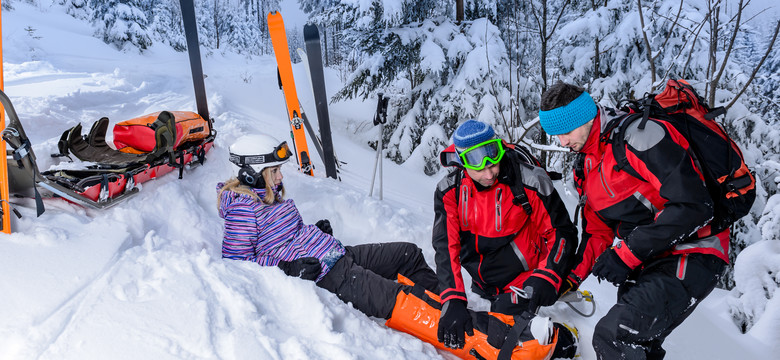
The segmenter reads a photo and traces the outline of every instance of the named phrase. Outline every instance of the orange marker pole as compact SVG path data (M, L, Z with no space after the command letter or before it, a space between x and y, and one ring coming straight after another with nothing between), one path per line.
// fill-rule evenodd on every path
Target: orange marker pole
M0 209L2 209L2 223L0 223L0 230L5 233L11 234L10 218L9 191L7 159L7 155L2 159L0 159ZM3 68L2 45L2 0L0 0L0 90L4 90ZM0 104L0 130L0 134L5 128L5 115L4 108ZM7 148L5 140L0 136L0 149L2 149L3 153L7 153Z

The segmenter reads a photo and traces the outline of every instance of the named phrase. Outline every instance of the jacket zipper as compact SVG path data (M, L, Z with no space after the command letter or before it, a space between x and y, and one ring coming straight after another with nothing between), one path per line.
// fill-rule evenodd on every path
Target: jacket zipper
M501 231L502 225L501 201L502 195L502 189L500 188L496 188L495 193L496 212L495 217L495 230L497 231Z
M602 169L602 164L599 164L598 170L602 187L610 198L614 198L615 196L614 192L610 189L605 180L604 175Z
M461 186L461 200L462 198L461 205L462 207L461 212L462 212L461 216L463 223L464 228L468 228L469 224L468 219L468 212L469 188L465 184Z

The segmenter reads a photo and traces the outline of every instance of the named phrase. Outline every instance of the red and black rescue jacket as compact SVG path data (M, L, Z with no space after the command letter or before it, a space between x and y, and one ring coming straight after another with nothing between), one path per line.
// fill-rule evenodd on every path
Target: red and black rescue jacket
M622 239L622 245L614 247L617 253L632 270L650 259L681 253L700 253L716 255L728 263L729 231L711 235L709 223L713 217L713 202L704 183L704 178L689 152L689 142L668 122L651 118L642 131L636 121L625 130L626 155L630 165L642 179L623 171L617 171L611 142L602 140L608 138L605 128L612 118L623 115L611 109L600 108L588 138L581 152L584 156L583 173L575 176L581 196L586 195L583 210L583 233L578 254L582 255L572 274L577 284L589 274L597 257L612 245L615 237Z
M456 169L439 182L435 194L434 204L435 218L432 237L442 302L454 299L467 300L460 266L464 267L472 277L474 291L482 295L492 296L509 290L509 286L522 287L522 283L530 276L537 276L551 282L557 290L574 264L574 257L577 246L577 232L562 201L545 170L522 162L514 150L508 149L500 163L499 174L496 184L487 188L475 183L463 169ZM510 186L525 192L531 207L531 215L527 214L522 206L514 205ZM455 151L452 147L444 151Z

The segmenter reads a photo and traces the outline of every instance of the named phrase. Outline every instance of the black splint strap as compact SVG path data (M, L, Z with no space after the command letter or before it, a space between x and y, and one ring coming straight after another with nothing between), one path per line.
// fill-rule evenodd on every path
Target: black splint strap
M524 312L523 314L514 317L515 323L509 330L497 357L497 360L510 360L514 349L518 344L523 331L527 328L531 320L535 315L529 312Z

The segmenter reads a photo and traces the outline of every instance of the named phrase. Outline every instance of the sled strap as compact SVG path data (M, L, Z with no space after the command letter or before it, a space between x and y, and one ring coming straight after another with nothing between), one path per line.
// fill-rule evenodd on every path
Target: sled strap
M22 159L28 156L31 152L31 144L29 139L25 139L19 147L14 149L12 153L13 159L16 161L19 168L23 168Z
M20 145L19 147L14 147L12 142L6 142L13 148L12 157L17 163L17 165L20 169L24 169L25 167L22 161L25 157L29 157L32 152L30 139L25 139ZM37 217L40 217L45 211L45 207L40 194L37 188L36 169L28 169L32 180L36 209ZM12 208L19 218L22 218L18 211ZM35 163L31 157L29 163L34 165ZM11 208L10 203L8 208Z
M179 154L179 162L174 164L172 164L179 168L179 174L178 179L182 179L183 178L184 162L184 151L180 151Z
M196 148L195 153L195 154L197 157L200 165L203 165L206 159L205 156L206 151L205 150L205 145L200 145Z
M518 344L522 333L528 326L531 320L535 315L525 310L520 316L514 316L514 324L508 331L503 345L502 345L498 355L497 360L510 360L514 349Z

